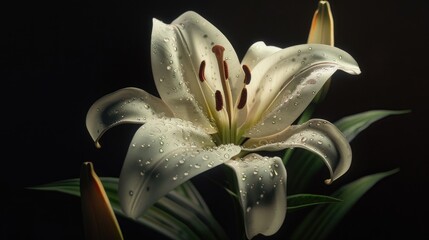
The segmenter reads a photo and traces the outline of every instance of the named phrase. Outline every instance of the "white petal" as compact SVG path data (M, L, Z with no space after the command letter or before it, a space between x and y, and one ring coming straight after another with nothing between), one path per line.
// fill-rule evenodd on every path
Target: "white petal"
M172 109L176 117L194 122L198 125L206 129L207 132L212 133L216 132L210 121L216 114L216 103L214 94L217 90L223 91L220 79L219 69L215 54L211 51L214 45L220 45L225 48L224 57L228 65L228 71L230 78L235 78L229 83L241 83L237 85L243 86L244 74L236 54L230 43L222 33L213 25L195 12L189 11L180 16L170 24L165 24L156 19L153 21L152 44L152 67L156 85L161 97ZM205 62L204 74L206 81L200 82L200 67L203 61ZM236 91L233 84L233 95L234 99L238 99L242 87Z
M252 73L252 81L248 89L248 95L255 97L248 100L250 111L254 114L255 118L250 120L245 126L249 128L254 125L252 129L248 129L244 136L251 137L260 137L275 134L293 123L308 105L323 85L335 71L339 69L352 74L359 74L360 70L355 60L346 52L337 48L320 44L305 44L284 49L262 60L254 69Z
M251 70L262 60L267 57L281 50L281 48L274 46L267 46L264 42L260 41L255 43L254 43L248 50L243 59L242 62L243 65L247 65L250 69Z
M102 135L102 134L112 127L124 123L144 123L150 119L164 117L172 117L173 114L166 104L160 99L138 88L129 87L121 89L106 95L97 100L90 108L87 113L86 120L86 126L91 136L97 144Z
M119 186L119 196L121 205L124 212L132 218L136 218L142 215L144 211L164 195L191 178L218 165L223 163L240 152L241 148L235 145L227 145L215 146L208 134L188 121L173 118L171 119L160 119L148 122L138 130L132 140L120 175Z
M280 133L269 137L249 139L243 146L245 151L278 151L287 148L292 148L296 147L306 149L315 153L322 158L329 170L331 178L326 180L326 183L330 183L344 174L350 167L352 159L352 152L348 141L336 126L326 120L320 119L312 119L301 125L296 125L292 126Z
M240 203L243 211L246 234L249 240L260 233L267 236L276 233L282 225L284 221L287 207L286 194L286 180L287 176L286 171L281 159L277 157L265 157L255 154L250 154L239 160L231 160L225 163L232 168L236 174L239 191Z

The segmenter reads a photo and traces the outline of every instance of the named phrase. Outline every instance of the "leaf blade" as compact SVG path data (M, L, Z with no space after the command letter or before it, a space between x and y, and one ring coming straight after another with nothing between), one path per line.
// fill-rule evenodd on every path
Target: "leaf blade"
M294 240L302 239L311 240L324 240L334 228L356 202L370 189L378 182L386 177L391 175L399 171L399 169L394 169L392 170L378 173L365 176L346 185L345 185L335 192L332 196L343 200L340 203L321 206L318 206L308 214L304 220L299 225L292 235L291 239Z
M195 188L193 190L190 182L177 191L174 190L148 209L147 213L134 221L153 229L166 236L172 239L180 240L193 239L229 239L215 218L207 211L205 203ZM54 191L69 194L75 196L80 197L80 186L78 177L54 182L33 187L29 189L48 191ZM120 216L127 217L121 209L117 192L119 179L110 177L100 177L113 209Z

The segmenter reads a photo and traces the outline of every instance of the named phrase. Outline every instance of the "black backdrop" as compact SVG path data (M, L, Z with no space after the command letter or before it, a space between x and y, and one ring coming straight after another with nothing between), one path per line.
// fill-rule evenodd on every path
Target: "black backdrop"
M214 24L231 40L241 58L252 42L262 40L269 44L283 47L306 42L310 22L318 1L261 1L120 1L41 1L1 3L1 29L0 74L2 94L2 145L1 172L0 239L83 239L79 198L57 193L31 191L27 187L78 176L81 162L93 161L99 176L118 176L133 129L129 126L120 126L105 135L103 149L95 148L85 128L85 114L95 100L105 94L126 86L137 86L155 94L150 64L150 36L153 17L169 22L187 10L195 10ZM381 181L368 192L346 216L330 239L395 239L405 236L409 239L429 233L427 229L428 202L425 196L428 184L428 158L425 150L429 132L423 116L428 109L427 90L428 85L427 68L429 22L426 15L429 9L423 0L406 1L380 0L376 1L331 1L336 30L336 45L350 53L359 63L363 74L356 77L338 73L333 81L327 98L318 109L315 116L334 121L344 116L372 109L411 109L409 114L389 117L372 125L352 142L354 161L348 174L336 182L342 184L368 174L400 168L400 172ZM228 201L219 205L226 196L201 184L210 204L229 232L235 228L227 221L230 208ZM158 234L119 218L126 239L150 239ZM287 218L286 225L273 239L286 238L288 226L293 226L293 218Z

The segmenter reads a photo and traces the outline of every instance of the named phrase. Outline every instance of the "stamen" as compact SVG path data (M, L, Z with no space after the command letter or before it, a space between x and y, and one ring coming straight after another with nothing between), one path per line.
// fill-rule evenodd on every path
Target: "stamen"
M215 93L216 106L216 110L218 111L222 110L223 106L223 98L221 93L218 89Z
M245 74L244 82L246 85L250 84L251 78L251 72L248 66L247 65L243 65L242 67Z
M242 109L246 104L247 100L247 89L244 87L242 90L239 102L237 107L238 109Z
M228 65L226 61L223 61L224 65L224 71L225 79L228 79L229 77Z
M204 75L206 63L205 61L202 61L200 65L199 72L199 79L202 83L203 82L206 80L205 77L205 73Z

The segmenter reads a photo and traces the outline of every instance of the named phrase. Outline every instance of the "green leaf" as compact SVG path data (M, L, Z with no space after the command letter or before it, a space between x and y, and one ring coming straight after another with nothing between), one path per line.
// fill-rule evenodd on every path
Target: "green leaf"
M391 115L397 115L407 113L411 111L405 110L372 110L361 113L345 117L337 121L335 124L343 133L348 140L351 141L362 131L368 127L373 123L381 119Z
M333 203L341 202L343 200L329 196L312 194L296 194L294 195L288 196L287 200L288 212L311 206L322 204Z
M214 240L229 239L220 224L213 217L203 199L191 182L186 182L162 198L150 208L147 210L146 214L134 221L153 229L166 236L172 239L178 240L199 239L209 239ZM80 197L80 192L79 179L75 178L55 182L30 188L30 189L49 191L56 191ZM105 178L100 178L102 182L113 209L120 216L127 217L121 209L117 194L118 186L118 178Z
M382 179L399 171L398 169L388 171L374 174L363 177L342 187L332 195L335 198L343 199L339 203L320 206L315 207L304 219L298 226L292 236L291 240L299 240L303 239L308 240L322 240L327 238L329 234L342 219L345 215L366 192L378 182Z
M324 165L319 156L309 151L301 149L289 149L285 155L284 160L291 159L287 161L287 168L289 173L288 180L288 191L291 193L297 193L305 191L309 185L314 179L315 174L319 172ZM367 128L373 123L386 117L394 115L404 114L411 111L406 110L372 110L348 116L341 119L334 123L349 141L351 141L361 132Z

